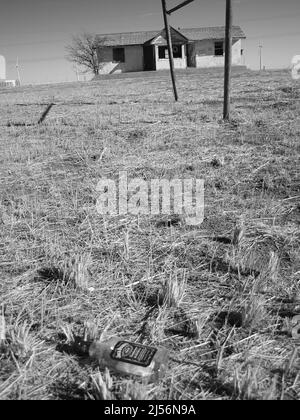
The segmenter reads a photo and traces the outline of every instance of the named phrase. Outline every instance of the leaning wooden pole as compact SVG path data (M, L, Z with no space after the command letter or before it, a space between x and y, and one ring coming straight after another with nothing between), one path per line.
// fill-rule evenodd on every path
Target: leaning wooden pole
M176 79L174 66L173 49L172 42L171 33L168 16L166 4L166 0L162 0L163 15L164 17L165 28L167 40L169 57L170 67L171 77L172 81L175 100L176 101L178 101L178 95L176 83Z
M226 0L226 24L225 47L225 64L224 87L224 115L223 113L224 120L230 120L230 105L231 83L231 79L232 57L232 27L233 17L232 4L232 0Z

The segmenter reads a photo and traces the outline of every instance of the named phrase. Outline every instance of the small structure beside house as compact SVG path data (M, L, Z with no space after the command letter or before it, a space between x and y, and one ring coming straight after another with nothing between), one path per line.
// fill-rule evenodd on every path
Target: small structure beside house
M101 66L100 70L100 74L106 74L147 71L164 70L169 69L169 61L167 43L165 30L160 31L138 32L97 35L96 40L96 44L97 52ZM173 46L174 64L176 69L197 68L224 67L225 27L194 28L192 29L176 29L172 27L171 34ZM232 62L233 66L245 66L245 51L244 42L246 38L245 34L239 26L233 26L233 57Z
M6 77L6 61L4 56L0 55L0 88L5 87L14 87L18 86L18 81L14 80L7 80Z
M0 87L16 87L20 86L20 83L16 80L0 80Z
M0 81L2 81L6 79L6 61L4 56L0 55Z

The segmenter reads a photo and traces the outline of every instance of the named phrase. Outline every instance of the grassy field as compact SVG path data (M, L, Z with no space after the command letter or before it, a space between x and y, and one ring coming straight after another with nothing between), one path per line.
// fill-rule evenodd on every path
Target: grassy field
M0 335L0 399L164 399L179 400L298 399L300 395L300 365L299 340L292 336L292 318L300 312L300 211L299 146L300 124L300 87L286 71L257 73L244 71L233 75L233 110L231 123L222 122L222 74L217 72L182 73L177 77L181 101L174 104L168 74L64 85L28 87L0 91L0 276L0 317L2 324ZM189 227L182 218L132 216L102 217L96 211L97 183L102 178L118 179L119 170L127 170L129 178L199 178L205 180L205 221L200 227ZM169 349L171 357L168 373L159 383L145 384L138 379L100 372L96 364L87 355L88 342L102 335L114 335ZM43 125L34 124L50 101L56 103ZM231 241L239 233L239 241Z

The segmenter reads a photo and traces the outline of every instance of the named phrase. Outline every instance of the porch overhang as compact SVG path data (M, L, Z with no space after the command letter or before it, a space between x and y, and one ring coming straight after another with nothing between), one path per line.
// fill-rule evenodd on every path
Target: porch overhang
M163 30L158 33L154 38L148 41L143 45L147 46L155 45L162 46L167 46L166 33L164 28ZM172 42L175 44L180 44L184 45L189 43L189 39L185 37L185 36L178 31L172 27L171 28L171 34Z

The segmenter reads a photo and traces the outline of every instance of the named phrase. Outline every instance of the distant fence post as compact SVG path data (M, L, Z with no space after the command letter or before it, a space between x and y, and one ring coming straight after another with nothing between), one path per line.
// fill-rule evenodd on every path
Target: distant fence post
M224 84L224 111L223 116L224 120L230 120L230 104L231 82L232 55L232 23L233 19L232 4L232 0L226 0L226 24L225 47L225 61Z

